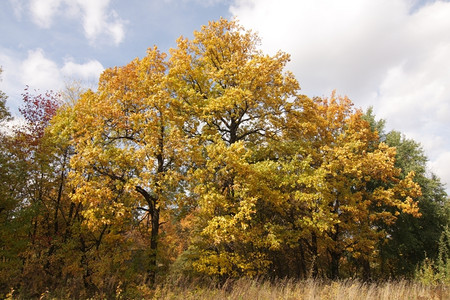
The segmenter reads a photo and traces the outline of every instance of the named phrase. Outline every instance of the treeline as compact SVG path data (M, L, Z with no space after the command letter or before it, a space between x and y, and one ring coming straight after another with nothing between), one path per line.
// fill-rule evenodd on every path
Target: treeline
M36 94L26 89L23 95L24 105L20 111L27 123L1 134L0 151L0 297L14 290L25 298L38 297L47 291L59 291L69 298L110 297L119 290L130 298L145 295L159 280L178 274L187 278L214 278L220 282L230 278L263 276L269 278L337 278L358 277L365 280L410 277L425 258L438 258L440 236L449 222L449 201L439 178L427 174L425 154L419 144L394 131L385 133L383 120L377 120L370 110L365 113L354 108L350 100L333 94L328 98L309 98L301 94L297 80L285 68L290 56L282 52L270 56L260 52L258 37L235 22L222 19L194 31L194 39L180 38L168 55L153 47L143 59L136 59L125 66L108 69L101 76L96 91ZM2 93L1 118L9 118Z

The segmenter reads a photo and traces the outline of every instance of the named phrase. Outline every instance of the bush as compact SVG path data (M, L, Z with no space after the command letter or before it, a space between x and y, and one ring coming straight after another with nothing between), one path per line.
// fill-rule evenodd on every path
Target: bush
M447 226L443 231L440 238L439 243L439 252L437 260L433 261L426 259L425 260L416 271L416 279L420 282L427 284L437 285L438 284L450 285L450 228Z

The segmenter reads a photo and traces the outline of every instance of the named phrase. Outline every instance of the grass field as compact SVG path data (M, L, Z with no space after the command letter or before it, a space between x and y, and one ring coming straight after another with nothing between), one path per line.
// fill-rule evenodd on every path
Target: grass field
M358 280L325 281L312 279L299 281L289 280L279 280L275 281L244 279L226 281L224 285L211 284L207 285L203 282L195 282L187 283L179 278L175 280L167 280L165 284L159 285L152 289L145 285L136 286L131 290L124 292L119 285L114 295L98 294L88 297L66 288L62 288L57 291L48 291L32 299L46 300L63 299L87 299L91 300L106 299L126 300L130 299L185 300L291 300L367 300L450 300L450 285L426 285L416 282L403 280L366 283ZM12 291L5 299L30 299Z
M418 300L430 300L434 299L445 300L450 300L450 286L438 285L439 286L423 285L418 283L406 281L389 281L378 283L366 283L356 280L334 281L324 282L326 281L310 280L302 281L282 280L275 282L242 279L237 281L233 281L226 282L221 288L212 286L206 287L200 287L199 285L167 284L163 286L159 286L152 294L152 299L182 299L186 300L190 299L194 300L211 299L262 299L284 299L295 300L330 299L343 300L352 299L395 300L399 299Z

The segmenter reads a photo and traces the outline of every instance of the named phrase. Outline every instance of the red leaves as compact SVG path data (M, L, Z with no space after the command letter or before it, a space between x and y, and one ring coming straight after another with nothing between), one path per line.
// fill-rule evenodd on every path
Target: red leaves
M56 113L61 104L60 98L60 94L54 92L50 90L42 94L35 90L36 95L29 92L29 87L27 86L22 95L24 103L23 107L18 109L27 122L27 130L32 137L34 137L35 141L39 140L44 134L44 129L48 126L50 121Z

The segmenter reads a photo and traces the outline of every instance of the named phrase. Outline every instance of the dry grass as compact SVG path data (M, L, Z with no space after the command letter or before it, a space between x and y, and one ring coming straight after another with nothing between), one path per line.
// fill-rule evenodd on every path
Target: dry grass
M450 300L450 286L427 286L417 283L406 281L375 283L364 283L357 280L336 281L328 282L309 280L303 281L281 280L276 283L272 283L268 281L263 281L244 279L240 280L227 282L221 287L203 287L193 284L189 285L181 284L168 284L158 287L152 294L152 299L171 300L181 299L185 300L220 299L235 300L253 299L268 300L277 299L303 300L324 299L349 300L353 299L358 300L363 299L384 300L382 299L396 300L403 299L416 300Z
M169 280L153 289L145 285L136 286L132 291L123 291L119 285L116 290L115 295L101 295L97 294L89 299L95 300L100 299L123 299L192 300L278 300L335 300L359 300L363 299L374 300L450 300L450 285L425 285L420 283L405 280L367 283L357 280L332 281L310 280L297 281L293 280L279 280L274 282L263 280L241 279L234 281L227 281L224 285L207 284L203 281L187 283L181 277L174 280ZM46 300L53 299L86 299L82 297L72 297L69 291L47 292L34 299ZM12 291L5 299L30 299L19 295L13 295Z

